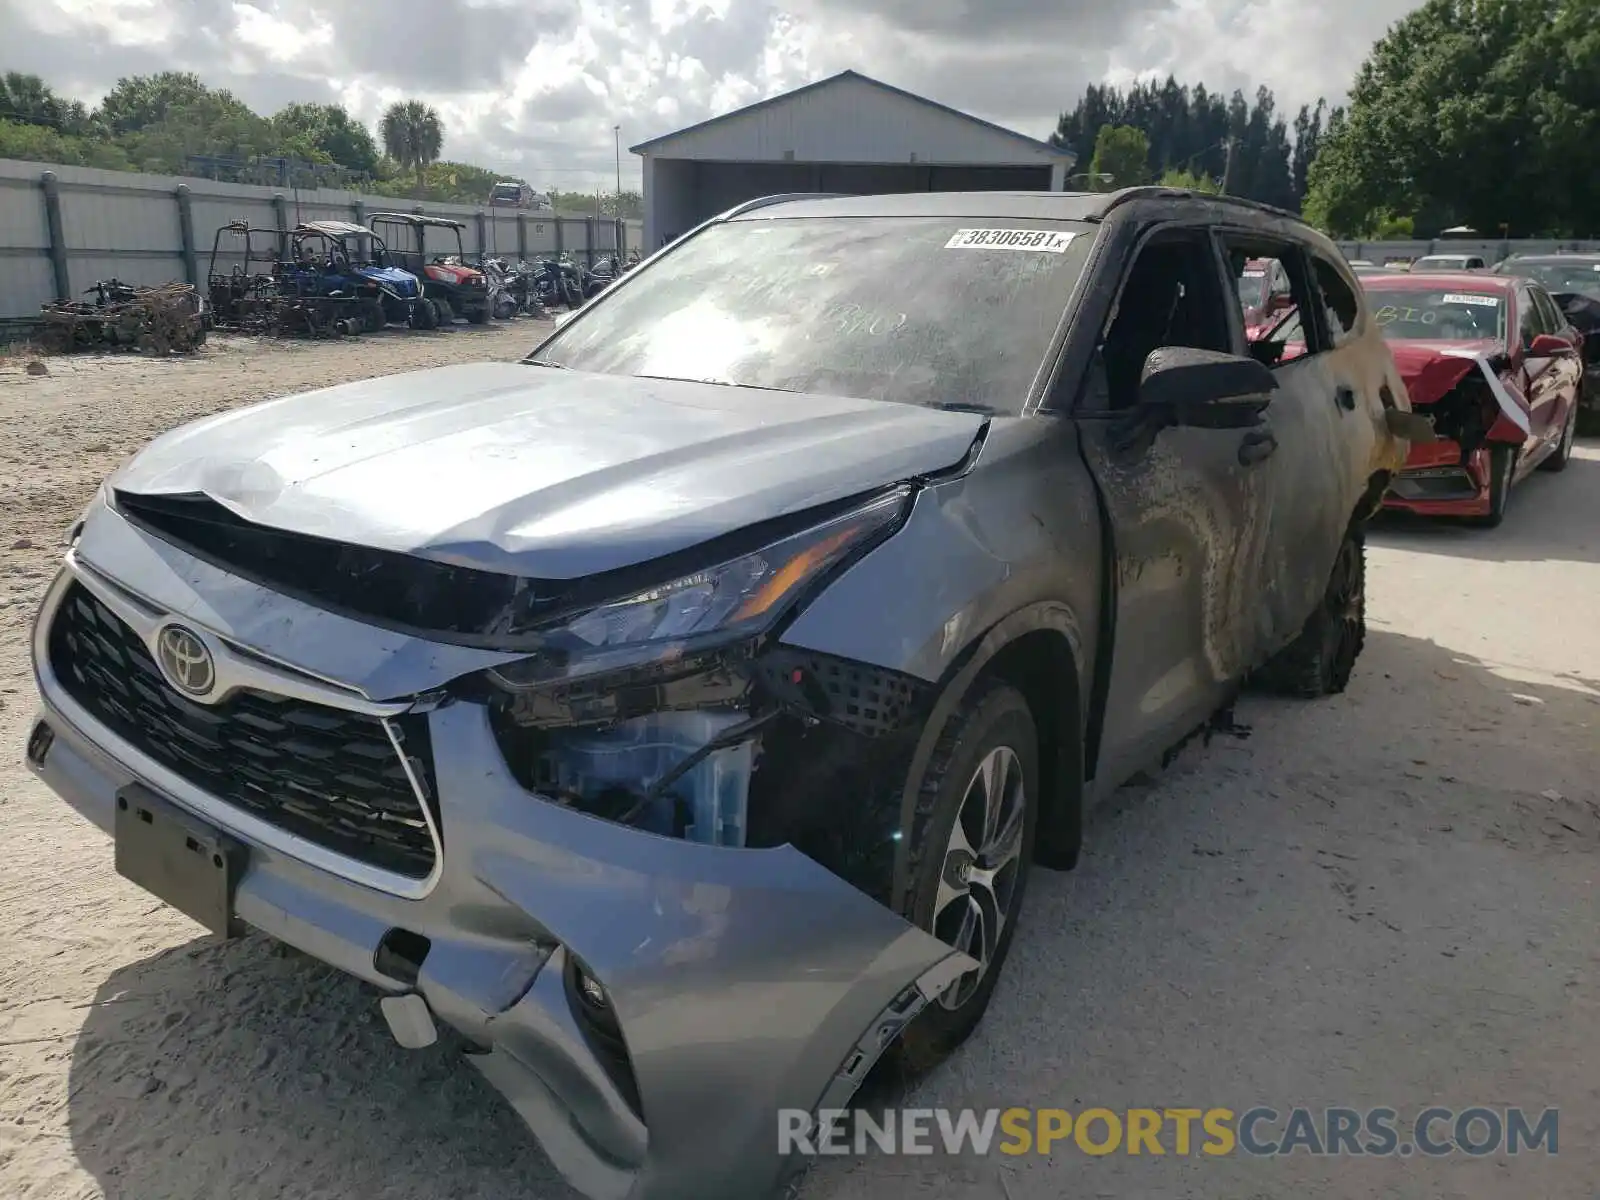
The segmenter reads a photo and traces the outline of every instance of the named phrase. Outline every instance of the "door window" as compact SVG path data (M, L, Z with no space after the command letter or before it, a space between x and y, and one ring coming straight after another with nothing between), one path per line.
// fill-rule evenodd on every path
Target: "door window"
M1343 344L1355 329L1360 313L1359 299L1336 267L1320 256L1313 256L1313 269L1326 321L1326 327L1335 346Z
M1541 315L1529 289L1525 287L1517 289L1520 345L1525 349L1530 346L1535 336L1545 331Z
M1272 367L1292 359L1327 349L1318 330L1318 321L1305 319L1313 311L1315 293L1298 248L1292 243L1241 235L1223 235L1222 242L1233 275L1240 276L1254 263L1269 261L1281 270L1286 290L1272 313L1264 318L1240 301L1239 316L1251 354Z
M1547 291L1540 287L1530 286L1529 291L1539 312L1541 331L1561 335L1568 324Z
M1140 377L1149 354L1159 348L1173 346L1231 352L1231 337L1223 306L1223 289L1209 237L1195 230L1159 234L1141 248L1127 276L1101 347L1108 407L1119 411L1137 404Z

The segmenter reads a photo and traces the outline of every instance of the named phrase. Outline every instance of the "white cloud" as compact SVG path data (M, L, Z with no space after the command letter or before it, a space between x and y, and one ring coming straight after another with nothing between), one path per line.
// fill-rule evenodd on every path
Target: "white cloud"
M1042 138L1088 83L1167 75L1216 89L1272 87L1285 111L1323 95L1339 99L1371 42L1420 0L1117 0L697 0L390 0L379 9L361 0L0 0L0 27L8 42L6 68L37 72L63 91L96 100L119 75L188 69L268 113L294 100L342 103L370 125L393 99L413 96L437 105L447 125L446 154L561 189L606 186L613 180L613 126L620 124L625 146L849 67ZM638 161L624 154L624 185L638 181Z

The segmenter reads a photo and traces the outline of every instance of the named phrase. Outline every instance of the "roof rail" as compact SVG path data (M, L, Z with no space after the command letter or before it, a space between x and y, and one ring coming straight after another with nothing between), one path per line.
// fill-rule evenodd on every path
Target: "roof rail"
M1243 208L1270 215L1289 218L1301 222L1305 221L1301 215L1288 210L1243 197L1233 195L1197 192L1192 190L1154 185L1146 185L1122 189L1111 194L1101 213L1102 217L1120 205L1134 200L1167 197L1194 197Z
M725 220L772 205L793 201L844 198L849 193L797 192L770 195L746 201L733 207L719 215L715 220Z

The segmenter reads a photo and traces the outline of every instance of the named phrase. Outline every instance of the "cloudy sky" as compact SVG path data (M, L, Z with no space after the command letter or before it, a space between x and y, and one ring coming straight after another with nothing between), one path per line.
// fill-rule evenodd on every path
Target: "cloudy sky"
M38 73L61 90L92 102L121 75L186 68L268 113L289 101L340 101L369 124L392 99L420 97L436 105L447 123L446 156L525 176L539 186L571 189L612 185L614 125L621 124L624 187L636 186L640 171L626 146L848 67L1042 138L1089 81L1127 82L1152 72L1218 88L1271 86L1283 107L1342 94L1371 42L1421 0L886 0L334 0L0 0L0 68Z

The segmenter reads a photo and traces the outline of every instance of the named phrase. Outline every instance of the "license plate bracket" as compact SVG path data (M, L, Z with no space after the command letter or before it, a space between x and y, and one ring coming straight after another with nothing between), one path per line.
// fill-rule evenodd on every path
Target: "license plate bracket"
M244 931L233 910L236 888L246 860L246 847L140 784L131 784L117 792L114 821L115 868L117 872L225 939L240 936Z

